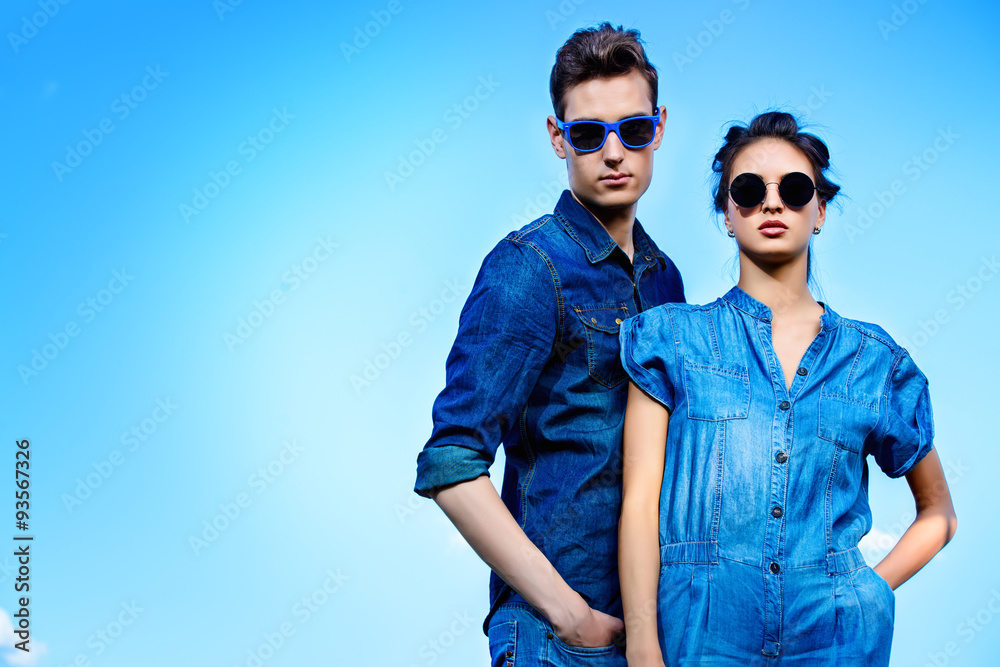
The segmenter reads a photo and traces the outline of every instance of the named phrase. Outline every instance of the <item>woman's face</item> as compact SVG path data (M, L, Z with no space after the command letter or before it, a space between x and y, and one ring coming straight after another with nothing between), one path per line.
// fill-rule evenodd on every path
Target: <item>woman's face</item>
M825 220L825 204L816 191L807 205L796 207L787 206L779 196L778 185L783 177L789 173L802 172L814 180L815 176L810 161L798 148L783 140L768 138L759 140L741 150L735 157L726 187L739 175L747 172L758 175L767 185L764 200L755 206L746 208L736 205L728 195L724 221L728 230L734 233L741 252L756 261L769 265L784 264L806 256L813 230L821 227Z

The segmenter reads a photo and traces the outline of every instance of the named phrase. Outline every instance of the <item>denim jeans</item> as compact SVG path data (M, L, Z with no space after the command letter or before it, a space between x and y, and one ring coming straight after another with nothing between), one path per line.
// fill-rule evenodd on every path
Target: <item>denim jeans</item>
M568 645L556 636L551 625L540 614L527 604L519 603L507 603L500 606L494 613L489 622L488 633L492 667L569 667L573 666L616 667L627 667L624 651L614 644L606 647L585 648Z

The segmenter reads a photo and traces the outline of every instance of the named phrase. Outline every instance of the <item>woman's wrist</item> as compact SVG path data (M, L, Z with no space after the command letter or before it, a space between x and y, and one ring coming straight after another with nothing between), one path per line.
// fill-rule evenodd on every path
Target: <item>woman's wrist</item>
M635 667L649 665L663 666L664 662L658 641L654 642L636 642L633 637L628 636L626 647L626 657L629 667Z

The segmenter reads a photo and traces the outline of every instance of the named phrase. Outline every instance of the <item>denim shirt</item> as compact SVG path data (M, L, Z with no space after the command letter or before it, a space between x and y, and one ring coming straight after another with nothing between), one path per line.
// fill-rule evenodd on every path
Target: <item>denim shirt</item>
M458 333L447 361L446 384L433 405L433 431L417 461L416 493L426 496L435 488L487 475L501 441L505 448L505 466L501 498L519 525L563 577L595 609L622 616L617 569L617 529L621 492L621 440L627 384L619 355L620 322L651 306L684 299L681 277L672 261L660 251L636 220L633 228L634 266L596 218L564 190L552 215L545 215L503 239L485 258L460 318ZM493 572L490 583L491 614L513 591Z
M839 658L883 665L888 659L894 598L890 587L866 566L857 545L873 524L868 499L868 455L890 478L904 475L932 449L933 427L927 380L906 352L878 326L844 318L825 305L821 329L802 357L789 390L772 343L771 310L737 287L709 305L668 305L648 311L621 326L622 359L633 382L670 411L660 503L661 597L681 596L659 610L674 617L672 625L689 629L703 619L681 620L687 615L718 614L711 621L728 636L713 636L710 629L697 630L696 637L674 637L664 624L665 650L677 662L731 651L745 631L749 648L757 658L797 651L827 665Z

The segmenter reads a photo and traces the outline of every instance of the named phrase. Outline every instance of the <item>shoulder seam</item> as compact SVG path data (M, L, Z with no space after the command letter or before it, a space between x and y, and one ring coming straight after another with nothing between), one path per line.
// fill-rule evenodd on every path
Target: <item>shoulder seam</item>
M841 317L840 320L842 324L857 331L864 336L871 338L880 342L895 354L902 348L894 341L883 336L861 322L847 318Z
M513 237L507 237L509 241L519 246L529 247L535 251L547 268L551 278L556 299L556 315L557 323L555 344L561 342L564 335L565 320L561 284L556 270L554 264L549 256L535 243L527 241L522 239L520 234ZM539 226L545 223L539 222Z
M535 231L549 222L554 216L551 214L545 214L537 219L526 227L519 230L514 231L509 234L507 238L515 242L520 242L530 233Z

